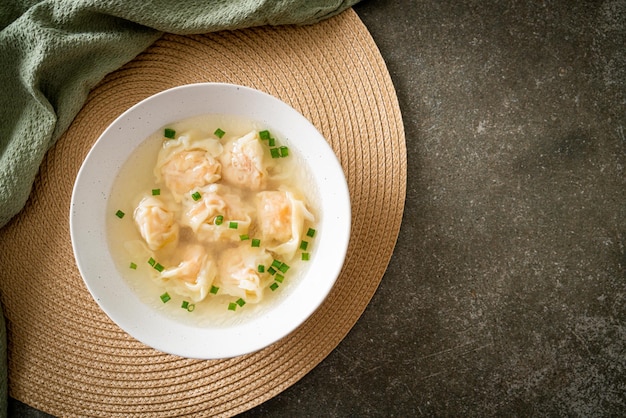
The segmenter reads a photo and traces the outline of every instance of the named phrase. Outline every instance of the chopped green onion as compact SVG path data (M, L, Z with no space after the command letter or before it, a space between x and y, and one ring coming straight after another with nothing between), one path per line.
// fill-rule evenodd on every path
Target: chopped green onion
M152 189L152 194L153 196L157 196L160 195L160 189Z
M272 267L279 268L280 268L280 267L283 263L281 261L274 259L272 263Z
M164 266L159 263L157 263L154 265L154 269L155 269L160 272L162 272L164 270Z
M189 312L192 312L195 308L195 304L191 303L190 303L187 301L183 301L180 308L185 309Z
M230 310L235 311L237 307L237 304L233 302L230 302L228 306L228 310Z
M275 279L276 282L282 283L284 279L284 276L280 274L276 274Z
M307 236L312 238L313 237L315 236L316 230L312 228L308 228L308 230L306 234Z
M168 302L171 298L169 294L166 292L160 296L160 298L164 304L165 303Z
M279 268L279 269L282 273L286 273L289 270L290 266L283 262Z
M269 131L267 130L262 130L264 131L260 131L259 134L260 139L265 140L269 139L271 136Z
M191 193L191 198L192 197L194 201L196 201L200 200L201 196L201 194L197 191L192 194Z
M238 222L234 221L230 221L229 224L229 228L232 229L237 229L238 227Z
M223 215L220 215L216 216L214 221L215 225L220 225L222 224L224 219Z
M119 210L118 209L115 215L119 218L122 219L125 215L125 213L123 211Z
M245 300L244 300L241 298L239 298L235 303L241 307L242 307L246 304Z
M156 263L156 259L155 261L151 256L149 260L148 259L148 264L149 264L153 267L154 267Z
M271 148L270 151L271 157L274 158L280 158L280 152L278 148Z
M243 241L247 240L249 239L249 235L247 234L244 234L240 235L240 240Z
M169 139L173 139L175 138L176 132L175 130L169 128L165 128L164 131L164 137Z
M136 270L137 268L137 264L133 263L135 262L130 262L130 269L132 269Z
M279 284L275 282L274 282L268 287L273 291L275 291L279 286Z
M303 242L302 240L299 248L302 249L300 250L306 251L308 246L308 242L303 240Z
M260 247L260 239L252 239L251 246L254 247Z
M219 128L213 133L217 136L217 137L221 139L224 135L225 133L226 132Z
M280 146L282 147L279 147L280 152L280 156L282 157L286 157L290 154L289 153L288 147L284 146Z
M273 147L275 146L275 138L271 137L268 140L268 146Z
M219 289L220 288L215 286L213 285L212 284L210 291L210 293L215 295L216 294L218 293Z
M257 269L259 273L264 273L265 271L265 266L261 264L259 264Z
M272 275L276 274L277 270L272 267L269 267L267 271Z
M307 252L301 254L301 259L304 261L309 261L310 257L309 253L305 253Z

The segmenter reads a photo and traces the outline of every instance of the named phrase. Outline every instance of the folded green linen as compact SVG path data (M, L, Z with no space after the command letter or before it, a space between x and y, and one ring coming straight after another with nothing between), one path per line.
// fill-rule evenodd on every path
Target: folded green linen
M43 0L0 0L0 54L2 61L0 72L4 91L0 96L0 227L4 226L25 204L37 171L45 153L68 127L83 104L89 91L106 75L129 61L155 41L163 33L190 34L263 25L310 24L335 15L356 3L359 0Z
M43 0L0 0L0 73L4 91L0 95L0 229L25 205L38 169L47 151L69 126L84 103L89 92L106 74L115 70L135 57L164 33L191 34L264 25L311 24L335 15L355 4L359 0ZM0 320L0 416L6 416L6 341L4 333L4 322Z

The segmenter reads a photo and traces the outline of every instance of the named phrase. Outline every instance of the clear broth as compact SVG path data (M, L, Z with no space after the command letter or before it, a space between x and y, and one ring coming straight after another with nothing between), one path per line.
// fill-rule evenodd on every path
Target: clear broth
M234 311L228 310L228 304L238 298L228 295L209 295L202 301L195 304L195 310L190 312L180 307L185 298L170 293L172 299L166 303L161 302L160 296L165 292L165 288L150 278L151 266L144 260L135 260L126 249L124 243L142 239L133 219L133 212L142 195L158 186L153 173L159 151L163 143L162 127L141 143L124 164L115 180L109 197L107 214L108 244L117 269L141 301L163 314L188 324L205 327L216 327L227 326L249 320L278 304L289 295L304 275L311 261L302 261L299 251L289 263L290 269L284 280L276 291L265 288L263 299L257 304L248 303ZM281 159L280 164L286 164L282 168L292 173L289 177L294 186L301 191L308 209L315 217L315 224L320 224L320 210L316 205L318 193L307 166L293 145L277 131L269 127L261 126L256 122L238 117L222 115L201 115L174 123L167 126L178 131L190 128L201 130L209 135L219 128L227 132L221 142L225 142L234 136L239 137L253 130L269 129L278 142L289 147L289 157ZM119 209L126 214L121 220L114 215ZM313 259L314 244L307 250ZM130 269L130 263L136 263L137 269Z

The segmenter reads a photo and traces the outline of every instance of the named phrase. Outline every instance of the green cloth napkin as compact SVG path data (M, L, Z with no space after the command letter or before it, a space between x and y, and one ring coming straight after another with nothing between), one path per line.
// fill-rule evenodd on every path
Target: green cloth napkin
M310 24L335 15L356 3L359 0L43 0L0 0L0 69L3 91L0 95L0 227L4 226L24 205L29 194L36 173L45 153L68 127L83 104L89 91L105 76L133 58L151 44L164 32L179 34L204 33L226 29L234 29L261 25Z
M355 4L359 0L43 0L0 0L0 71L3 90L0 97L0 229L24 206L45 153L69 126L84 103L89 92L104 76L131 60L166 32L178 34L191 34L264 25L311 24L335 15ZM0 323L0 416L6 415L6 350L3 322Z

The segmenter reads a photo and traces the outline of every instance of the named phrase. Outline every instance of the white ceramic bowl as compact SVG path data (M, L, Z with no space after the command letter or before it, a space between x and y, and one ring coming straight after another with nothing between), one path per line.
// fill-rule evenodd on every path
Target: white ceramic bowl
M311 123L297 111L275 97L247 87L217 83L199 83L172 88L145 99L122 114L104 131L87 156L78 174L73 190L70 218L71 238L77 265L87 287L103 311L119 326L136 339L160 351L191 358L208 359L226 358L257 351L285 337L311 316L325 299L336 281L344 262L350 235L351 211L347 184L341 167L332 149ZM107 238L107 203L116 174L134 149L159 127L199 114L226 114L246 117L278 131L289 147L297 150L309 166L319 190L321 219L317 226L316 249L306 273L285 298L250 320L227 327L215 327L187 324L166 316L141 301L117 269L110 253Z

